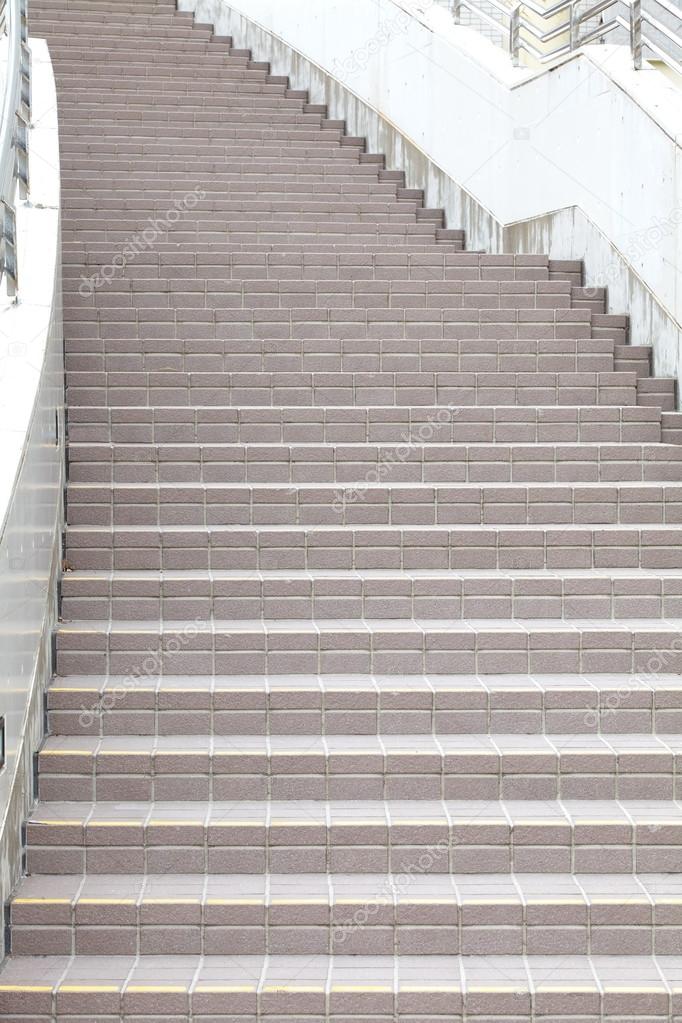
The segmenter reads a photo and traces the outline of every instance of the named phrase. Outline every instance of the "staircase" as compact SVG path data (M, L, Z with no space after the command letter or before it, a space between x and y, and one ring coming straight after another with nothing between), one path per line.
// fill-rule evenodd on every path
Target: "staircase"
M26 875L7 912L11 953L0 975L0 1017L12 1022L234 1023L672 1022L682 1017L682 430L671 381L650 376L650 348L627 344L627 318L606 314L604 291L584 289L579 265L541 257L465 252L463 237L393 170L286 80L162 0L32 0L32 33L48 38L58 80L62 145L64 286L69 438L68 521L54 682L48 694L48 734L38 758L38 802L26 828Z

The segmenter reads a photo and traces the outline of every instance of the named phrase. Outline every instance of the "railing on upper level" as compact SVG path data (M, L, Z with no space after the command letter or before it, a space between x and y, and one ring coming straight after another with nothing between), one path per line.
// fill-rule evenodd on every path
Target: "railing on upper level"
M27 0L0 0L0 50L4 75L2 84L3 94L0 128L0 273L5 292L10 297L16 296L18 285L18 266L16 240L16 198L26 198L29 186L27 141L31 102L30 69L30 53L28 47Z
M456 22L462 22L464 12L469 16L469 23L480 28L508 50L515 65L520 64L524 54L541 65L549 64L588 43L603 42L620 36L628 39L635 69L641 69L646 58L657 60L682 75L682 8L676 0L597 0L587 6L579 0L562 0L546 6L536 0L525 0L521 3L502 0L445 0Z

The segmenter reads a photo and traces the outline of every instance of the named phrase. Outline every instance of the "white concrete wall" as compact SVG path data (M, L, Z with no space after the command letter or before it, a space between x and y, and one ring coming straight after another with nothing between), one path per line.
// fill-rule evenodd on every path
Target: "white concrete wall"
M656 373L680 376L682 231L682 91L657 70L632 71L627 50L616 46L592 46L564 61L559 67L538 73L512 68L507 55L471 30L453 25L446 10L429 0L264 0L178 0L181 10L195 10L198 21L214 23L219 34L234 35L236 46L252 48L256 59L271 59L274 73L290 73L294 88L311 88L311 100L329 102L331 116L346 118L353 134L367 135L372 150L386 152L390 167L407 169L410 186L426 187L429 205L446 207L449 226L466 228L469 247L503 251L547 252L555 258L584 258L588 284L608 284L610 309L631 314L633 342L654 344Z
M32 40L33 126L29 134L30 203L19 203L17 211L19 302L0 310L0 712L6 717L6 763L0 774L0 897L4 905L21 871L21 827L33 799L33 756L43 736L44 691L51 674L51 639L56 613L56 594L60 563L64 451L63 347L61 301L59 219L59 157L55 85L45 42Z

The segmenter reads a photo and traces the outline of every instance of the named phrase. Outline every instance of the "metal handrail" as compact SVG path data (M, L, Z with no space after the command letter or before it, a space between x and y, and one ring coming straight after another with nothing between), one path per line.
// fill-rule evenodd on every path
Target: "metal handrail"
M18 281L16 235L16 198L26 198L29 189L27 140L31 103L30 76L30 54L28 46L27 0L0 0L0 19L6 52L6 69L0 121L0 270L8 297L16 297Z
M579 0L559 0L551 6L544 8L535 0L523 0L512 5L495 0L450 0L454 21L460 22L462 9L466 9L479 19L489 24L507 38L507 45L514 64L519 65L522 52L544 65L557 60L586 44L602 40L616 29L623 28L628 32L634 69L642 69L647 51L678 73L682 75L682 35L667 25L648 10L643 9L641 0L598 0L585 10L579 11ZM682 27L682 7L674 0L649 0L679 22ZM590 21L614 10L612 16L595 27L583 28ZM622 4L629 9L629 21L625 21L615 10ZM555 47L545 45L564 35L569 38ZM569 16L557 25L551 23L565 11ZM502 20L492 17L485 8L491 8L502 16ZM542 22L548 27L542 30Z

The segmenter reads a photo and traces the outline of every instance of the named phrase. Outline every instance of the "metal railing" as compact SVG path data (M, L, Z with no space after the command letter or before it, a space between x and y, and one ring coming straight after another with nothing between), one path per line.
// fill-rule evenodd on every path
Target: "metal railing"
M510 54L515 65L520 64L523 53L542 65L549 64L589 43L604 42L618 31L628 39L635 69L642 69L646 58L660 61L678 74L682 74L682 7L674 0L598 0L586 7L581 0L560 0L550 6L543 6L535 0L525 0L521 3L498 0L446 0L457 23L462 23L464 11L469 15L469 23L493 37L497 36Z
M18 271L16 229L16 201L27 197L29 185L28 164L28 130L31 109L30 56L28 45L27 0L0 0L0 46L4 60L4 74L2 108L0 123L0 274L8 297L16 297L18 285Z

